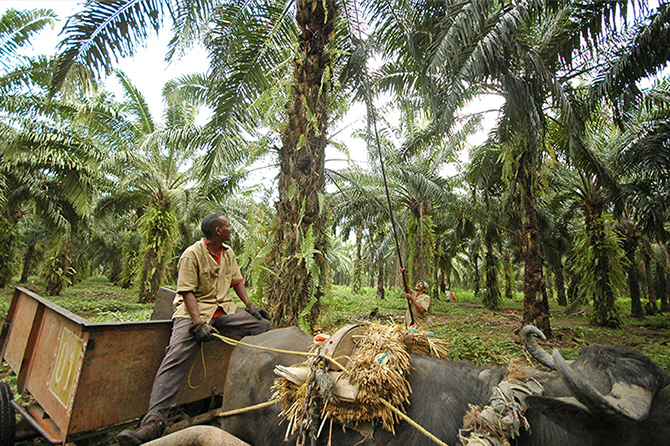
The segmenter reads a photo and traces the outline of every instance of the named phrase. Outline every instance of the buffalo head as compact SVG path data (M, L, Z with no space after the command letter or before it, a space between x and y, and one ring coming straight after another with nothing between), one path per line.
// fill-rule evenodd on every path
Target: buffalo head
M528 397L528 407L537 410L567 430L577 435L595 439L594 444L625 445L650 445L670 444L670 377L650 359L636 350L619 346L605 345L592 346L583 349L575 360L567 362L556 348L550 355L537 345L533 333L544 339L543 333L534 326L525 326L521 332L521 338L530 354L542 364L558 372L560 379L553 390L542 396Z

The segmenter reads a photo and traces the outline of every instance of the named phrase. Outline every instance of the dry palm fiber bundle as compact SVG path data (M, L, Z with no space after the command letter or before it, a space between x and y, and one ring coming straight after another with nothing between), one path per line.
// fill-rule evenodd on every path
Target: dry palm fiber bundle
M411 390L406 377L411 364L411 359L403 341L403 333L393 326L372 324L367 327L365 335L360 337L357 343L357 350L352 360L348 378L350 382L358 384L359 392L355 402L347 404L342 407L337 406L329 411L336 420L344 424L355 426L361 421L379 420L385 429L394 432L394 425L398 420L396 415L377 399L381 397L397 408L404 412L404 406L407 402ZM355 405L353 411L348 405Z
M409 352L442 359L449 359L449 352L448 345L444 340L437 338L431 334L416 330L404 331L403 340Z
M319 388L315 389L321 394L319 412L321 418L326 416L343 425L355 427L364 422L379 421L384 428L394 433L394 426L399 420L392 410L379 402L378 398L382 398L403 412L411 390L407 381L407 377L411 364L410 352L441 358L448 358L447 344L443 341L420 331L406 331L402 325L386 325L370 324L363 327L362 335L353 335L356 347L347 365L347 371L341 377L358 386L358 393L354 402L343 401ZM288 433L297 430L300 423L305 417L306 401L309 401L310 386L314 379L321 382L323 364L319 358L300 365L310 369L308 379L301 385L294 384L284 378L276 378L272 396L282 404L281 416L289 420Z
M278 401L283 406L279 416L283 418L289 420L289 424L287 434L294 432L297 428L297 422L304 414L304 406L307 393L308 381L299 386L282 377L274 379L274 384L272 388L273 392L272 398Z

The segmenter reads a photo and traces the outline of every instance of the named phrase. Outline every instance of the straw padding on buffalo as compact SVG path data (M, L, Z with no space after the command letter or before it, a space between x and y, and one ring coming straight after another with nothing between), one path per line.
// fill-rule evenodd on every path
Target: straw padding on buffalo
M429 334L417 331L408 331L398 325L368 324L354 336L354 347L351 356L346 356L346 370L340 372L340 367L334 367L335 371L329 370L332 366L326 358L318 357L293 367L275 371L282 377L275 379L273 398L282 404L281 416L288 420L287 434L297 431L313 421L314 411L317 411L321 427L327 418L346 426L356 428L367 422L379 422L384 429L395 433L394 425L400 421L398 416L378 399L383 399L404 413L411 391L407 378L411 365L411 352L447 359L448 355L446 343ZM295 375L302 375L303 379L295 379ZM285 378L290 375L291 380Z

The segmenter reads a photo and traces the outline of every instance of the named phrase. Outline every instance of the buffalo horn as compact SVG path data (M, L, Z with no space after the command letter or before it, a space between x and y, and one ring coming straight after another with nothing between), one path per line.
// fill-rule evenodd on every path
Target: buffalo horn
M554 360L551 355L550 355L540 347L538 345L535 339L532 335L533 333L540 337L541 339L546 340L546 338L542 331L533 325L526 325L521 329L520 335L526 349L538 362L550 368L555 370Z
M652 397L651 392L639 386L617 381L613 383L611 392L606 396L602 395L597 389L587 382L569 366L558 350L554 348L552 357L557 370L565 383L577 400L583 404L594 414L612 415L638 421L645 418L649 413Z

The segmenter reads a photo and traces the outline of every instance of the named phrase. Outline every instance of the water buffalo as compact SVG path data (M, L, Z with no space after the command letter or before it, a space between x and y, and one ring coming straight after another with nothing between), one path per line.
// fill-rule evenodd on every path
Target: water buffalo
M531 355L556 372L537 371L536 378L544 387L544 395L527 397L529 408L526 413L532 431L523 430L511 444L547 446L558 445L587 446L670 445L670 377L648 358L635 350L609 345L586 347L574 361L566 362L556 350L550 355L538 347L531 333L540 331L533 327L523 327L522 337ZM414 355L409 380L412 390L407 415L450 446L459 445L458 432L469 404L486 405L492 390L503 378L505 369L480 367L466 362L455 362ZM224 409L229 410L263 402L270 398L276 364L290 365L301 362L304 358L241 347L236 347L226 381ZM280 424L279 407L274 406L242 415L222 419L219 426L253 446L295 444L295 438L289 443L284 442L287 422ZM436 444L403 420L396 427L395 435L378 427L368 439L353 429L332 428L332 445L372 444L377 445L432 445ZM287 328L244 339L255 344L278 348L306 351L311 337L296 328ZM317 444L328 444L328 432L326 428Z

